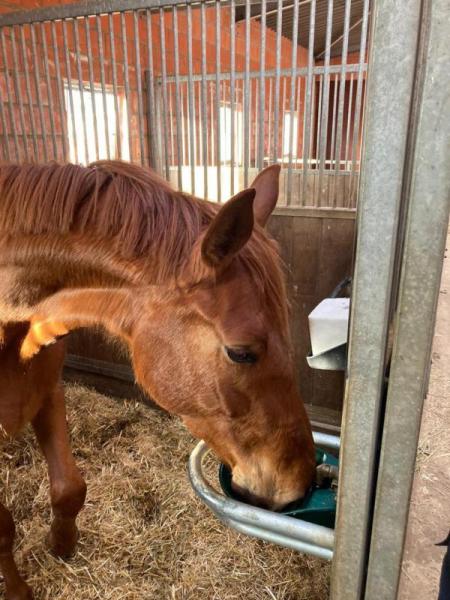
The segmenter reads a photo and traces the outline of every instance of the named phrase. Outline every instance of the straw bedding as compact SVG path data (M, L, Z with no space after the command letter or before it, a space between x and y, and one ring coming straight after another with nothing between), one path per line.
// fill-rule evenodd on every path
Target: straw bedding
M222 525L194 495L186 477L186 460L195 442L178 420L133 401L119 401L78 386L68 386L67 391L68 416L75 454L88 484L87 502L79 518L81 537L77 554L66 564L48 553L44 541L50 519L46 469L30 430L17 440L0 439L0 480L3 484L2 499L13 511L17 527L17 557L20 568L35 591L36 600L135 600L139 599L162 600L324 600L328 595L329 565L317 559L240 535ZM209 465L212 473L217 465Z

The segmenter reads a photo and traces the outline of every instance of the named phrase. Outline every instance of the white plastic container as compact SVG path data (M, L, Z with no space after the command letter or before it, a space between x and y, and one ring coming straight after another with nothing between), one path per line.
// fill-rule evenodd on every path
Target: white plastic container
M342 345L347 343L350 298L326 298L309 314L309 324L312 353L313 356L325 353Z

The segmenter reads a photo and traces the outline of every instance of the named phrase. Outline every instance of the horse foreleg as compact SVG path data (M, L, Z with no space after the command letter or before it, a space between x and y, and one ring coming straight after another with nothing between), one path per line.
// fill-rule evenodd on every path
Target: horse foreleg
M7 600L31 600L33 597L30 589L18 571L13 555L13 548L15 533L15 526L10 512L0 502L0 570L3 575L6 593L5 596Z
M67 428L64 395L62 389L58 387L47 399L39 412L33 421L33 427L39 443L47 462L50 482L50 492L53 515L53 519L48 540L51 551L56 555L63 558L68 558L73 554L78 538L78 530L76 524L76 518L84 503L86 494L86 485L73 457Z

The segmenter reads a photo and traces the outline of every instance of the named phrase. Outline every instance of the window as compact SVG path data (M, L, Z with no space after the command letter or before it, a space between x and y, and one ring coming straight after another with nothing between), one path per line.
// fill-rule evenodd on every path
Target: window
M293 127L292 136L292 154L293 158L297 158L298 146L298 119L297 115L293 115L289 112L285 112L283 119L283 158L288 158L290 153L291 118L292 116L292 123Z
M65 97L69 138L70 161L86 164L97 159L94 120L93 102L90 88L84 88L83 92L87 139L87 161L86 157L86 149L83 122L83 110L82 97L78 83L72 82L70 89L72 97L74 118L72 120L72 107L70 99L69 84L65 88ZM115 109L114 94L109 91L105 91L105 104L103 100L102 89L94 89L93 97L94 101L97 125L98 139L99 159L108 159L108 143L110 151L110 158L119 158L117 123ZM127 109L126 100L122 97L118 97L119 119L121 150L121 158L128 160L130 156L129 147ZM107 123L108 135L106 135L105 118ZM73 129L73 120L75 124L75 136Z
M223 104L220 108L220 154L221 162L230 163L232 158L231 135L231 124L232 112L230 106ZM243 124L242 111L234 109L234 159L237 164L242 164L243 150Z

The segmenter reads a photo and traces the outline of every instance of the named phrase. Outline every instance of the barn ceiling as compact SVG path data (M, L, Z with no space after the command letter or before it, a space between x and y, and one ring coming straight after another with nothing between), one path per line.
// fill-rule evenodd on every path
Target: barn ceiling
M328 0L316 0L314 52L316 59L322 58L322 54L325 50L327 13L328 9ZM330 52L331 56L339 56L342 52L342 42L340 38L343 34L344 28L345 0L334 0L333 5L332 33L331 40L332 44ZM352 0L351 5L349 41L348 52L359 51L361 34L361 26L363 14L363 0ZM310 11L310 2L301 0L299 10L298 40L301 46L308 48ZM294 5L293 0L283 0L282 23L282 35L290 39L293 37L293 27ZM266 22L268 27L276 32L277 26L277 2L267 1L267 13ZM258 18L261 12L261 5L252 5L251 12L253 18ZM245 16L245 7L241 6L236 9L236 20L242 20Z

